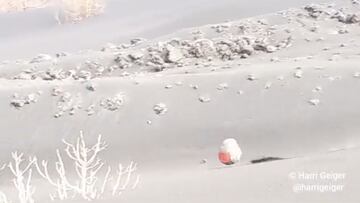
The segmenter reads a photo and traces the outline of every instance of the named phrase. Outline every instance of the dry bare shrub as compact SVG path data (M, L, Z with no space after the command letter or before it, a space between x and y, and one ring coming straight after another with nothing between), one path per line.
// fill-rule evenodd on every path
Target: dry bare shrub
M112 170L110 166L108 166L105 173L101 173L101 170L105 167L105 163L99 158L99 153L107 149L107 145L102 140L101 134L99 135L96 144L92 145L87 145L82 132L81 132L75 143L70 143L64 140L66 158L70 160L73 164L72 168L76 175L76 177L68 177L70 167L65 167L62 155L58 149L56 152L57 156L57 160L55 164L55 170L57 174L56 178L50 176L47 161L42 161L41 164L35 163L38 173L51 184L56 189L56 193L51 195L51 199L57 199L64 200L69 199L75 196L80 196L84 199L89 201L101 198L107 193L114 196L120 195L124 191L129 188L134 190L139 182L139 176L133 177L137 167L135 163L133 162L125 168L120 163L114 175L111 175Z
M1 191L0 192L0 203L8 203L9 202L5 194ZM4 164L2 167L0 164L0 173L4 168L5 170L6 165Z
M60 7L61 7L60 11L56 14L56 18L57 20L60 24L67 23L76 23L81 21L87 18L100 15L103 11L105 7L105 5L104 0L61 0Z
M13 161L8 164L8 166L14 177L12 180L14 185L17 190L20 203L34 203L33 195L35 191L35 188L31 185L32 175L32 165L34 164L35 160L36 159L31 158L27 161L23 158L24 154L16 152L15 151L12 155Z
M50 0L0 0L0 12L12 12L23 11L34 8L41 8L46 6L49 1Z
M87 18L99 15L103 12L105 5L105 0L0 0L0 12L18 12L25 11L31 9L42 8L50 6L59 7L55 14L55 18L59 24L70 23L77 23Z

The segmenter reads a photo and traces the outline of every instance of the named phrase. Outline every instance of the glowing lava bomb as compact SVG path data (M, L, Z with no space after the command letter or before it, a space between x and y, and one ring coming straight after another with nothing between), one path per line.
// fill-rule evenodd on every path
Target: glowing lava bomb
M231 165L236 163L239 162L242 154L242 152L236 140L232 138L230 138L225 140L224 140L221 147L220 146L220 151L218 155L220 162L226 165Z

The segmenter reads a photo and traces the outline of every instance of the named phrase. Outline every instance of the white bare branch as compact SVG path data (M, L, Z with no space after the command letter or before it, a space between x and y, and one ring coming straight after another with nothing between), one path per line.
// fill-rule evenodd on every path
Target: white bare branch
M3 192L0 191L0 203L9 203L9 202L6 196Z
M12 180L18 192L18 195L20 203L34 203L33 196L33 195L35 191L34 187L31 185L32 175L32 171L31 166L35 163L36 159L32 158L29 159L25 165L25 167L22 167L22 163L26 160L23 159L24 154L22 153L14 152L13 154L12 152L12 157L13 161L8 164L8 166L14 177Z
M69 198L73 195L80 195L83 199L88 200L99 199L106 193L109 186L114 185L111 189L114 195L118 195L127 188L131 180L132 173L136 170L136 165L132 162L127 168L123 170L121 165L119 165L119 170L115 178L116 182L112 184L111 167L107 166L106 173L102 173L105 163L99 158L99 154L103 151L107 149L107 145L102 139L101 135L98 136L97 141L94 145L88 145L85 141L83 133L81 131L74 144L63 140L65 147L64 152L67 157L73 164L73 172L77 177L71 180L67 176L62 156L59 150L56 151L57 155L57 160L55 164L55 170L57 174L56 178L51 177L49 173L48 164L45 160L39 164L36 160L35 166L41 177L47 180L50 184L56 188L56 194L50 195L51 199L59 199L63 200ZM135 184L139 183L139 178L137 178ZM124 182L120 177L125 176Z
M8 201L6 196L1 190L0 192L0 203L8 203ZM5 164L1 166L0 167L0 172L6 168L6 164Z
M133 162L132 161L128 167L125 170L121 164L119 164L118 169L118 171L115 185L113 188L112 193L114 196L117 195L121 195L123 191L125 191L128 186L130 183L131 177L134 171L135 172L137 168L137 167L135 163ZM138 175L136 182L134 183L136 184L135 187L136 187L139 177ZM125 180L123 181L122 179L125 174ZM134 188L134 185L133 186Z
M0 171L4 170L6 168L6 164L2 164L4 165L0 165Z

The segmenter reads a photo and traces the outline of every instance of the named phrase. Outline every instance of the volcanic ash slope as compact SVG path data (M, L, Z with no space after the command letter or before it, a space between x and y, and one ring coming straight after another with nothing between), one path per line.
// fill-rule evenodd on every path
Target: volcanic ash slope
M17 150L36 155L44 159L52 159L54 149L62 147L61 139L74 139L81 129L91 139L100 133L110 145L108 151L103 154L103 160L127 162L134 159L138 164L142 178L138 189L121 196L126 202L262 202L272 200L276 202L356 202L360 197L356 191L360 176L354 172L359 170L358 155L360 111L358 107L360 100L360 48L360 6L354 1L342 1L338 4L315 4L262 16L184 30L152 41L133 39L130 44L109 45L98 51L89 51L75 54L61 53L56 56L40 55L32 59L3 62L0 69L0 112L2 119L0 126L2 130L0 154L0 160L8 161L11 152ZM292 186L300 181L289 179L289 172L318 171L346 173L346 179L338 183L346 185L342 192L331 193L309 192L298 194L293 191ZM223 140L230 137L239 142L243 152L242 163L233 167L224 167L217 160L218 148ZM284 159L278 161L256 164L247 164L252 160L270 156ZM38 198L46 202L48 195L39 189ZM11 183L1 183L4 188ZM118 200L105 200L102 202L114 202Z

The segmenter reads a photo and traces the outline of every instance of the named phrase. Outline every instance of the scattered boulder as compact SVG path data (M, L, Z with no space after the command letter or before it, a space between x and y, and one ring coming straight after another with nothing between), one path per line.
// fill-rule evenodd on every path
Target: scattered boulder
M119 109L124 104L125 100L125 95L122 93L120 93L115 96L111 98L107 98L102 100L100 104L104 109L111 111L115 111Z
M280 62L280 59L277 57L273 57L269 60L272 62Z
M47 70L43 73L41 74L40 72L40 77L44 80L59 80L64 79L63 74L63 73L62 69L57 69L51 68Z
M244 94L244 91L240 90L239 91L238 89L237 94L242 95Z
M320 100L318 99L312 99L308 101L309 103L310 104L314 106L316 106L320 104Z
M71 54L64 52L59 52L61 53L57 53L54 55L58 58L65 57Z
M270 89L272 85L272 83L271 82L267 82L265 85L265 89Z
M16 92L13 96L13 98L10 102L10 105L18 109L19 109L25 106L30 104L35 103L38 101L39 94L34 93L30 93L30 94L23 96L19 96Z
M224 23L222 24L212 25L211 28L214 29L217 33L221 33L228 30L231 26L232 25L228 23Z
M184 57L184 56L181 51L180 49L176 48L175 47L171 45L167 45L165 51L165 61L168 62L172 63L176 63L183 59Z
M94 114L95 112L95 106L96 105L92 104L88 106L85 111L86 111L88 116L90 116Z
M194 89L195 90L199 89L199 86L197 85L190 84L190 86L189 84L190 88Z
M337 19L339 22L347 24L351 24L358 23L360 22L360 18L358 14L356 13L348 13L342 8L338 9L334 8L334 5L330 4L324 5L326 4L311 4L304 7L304 8L308 13L309 16L313 18L317 19L321 17L326 17L330 19Z
M144 54L140 52L132 52L134 53L130 53L128 56L133 62L136 61L138 61L144 57Z
M336 19L340 22L347 24L352 24L359 23L360 21L360 16L357 14L352 13L348 14L343 13L345 12L340 11L335 15L331 17Z
M207 159L202 159L200 162L200 164L206 164L208 162Z
M215 54L216 49L213 41L209 39L199 39L192 42L184 42L184 44L183 44L188 53L187 55L190 57L197 58L206 58Z
M86 89L90 91L95 91L96 89L96 85L93 83L90 83L86 84Z
M225 90L229 88L229 85L226 83L222 83L218 85L217 88L219 90Z
M175 82L175 85L178 86L182 86L183 84L183 82L182 81L179 81Z
M121 55L119 55L113 60L116 62L119 69L125 69L131 67L132 65L128 60L127 58Z
M295 71L294 76L294 77L299 79L303 77L303 71L299 69Z
M313 91L313 92L318 93L318 92L322 92L322 87L320 86L318 86L314 88Z
M101 47L101 51L105 52L108 51L114 52L120 50L118 49L122 49L120 47L112 43L107 43L102 49Z
M83 70L81 70L74 75L73 76L74 79L77 80L84 80L86 81L91 79L92 77L92 73L89 71Z
M13 79L18 80L32 80L34 78L32 74L30 73L25 72L21 72L21 73L13 77Z
M147 41L146 40L145 38L135 38L130 40L130 44L133 46L139 45Z
M252 81L256 80L256 78L254 74L250 74L247 76L247 80Z
M63 94L64 91L59 87L54 87L52 90L51 95L54 96L60 96L58 95Z
M265 48L265 51L268 53L272 53L278 50L277 47L271 45L267 45Z
M355 78L360 78L360 72L355 72L353 76Z
M304 8L308 13L309 16L316 19L320 18L322 16L329 16L334 15L337 13L336 9L334 9L332 4L326 4L328 5L322 4L311 4L304 7Z
M10 104L14 107L19 109L20 108L24 106L26 101L23 99L14 99L12 100L11 100Z
M72 116L73 115L74 115L77 110L82 108L81 104L82 102L80 95L74 96L69 92L63 92L58 96L60 96L57 103L57 111L54 115L55 118L59 118L63 116L66 112L67 113Z
M163 103L159 103L155 105L154 105L153 109L154 111L157 115L161 115L165 114L168 110L166 105Z
M30 63L37 63L46 62L53 61L53 60L52 56L45 54L40 54L38 55L31 60Z
M211 101L210 97L208 96L200 96L199 99L199 101L203 103L207 103Z

